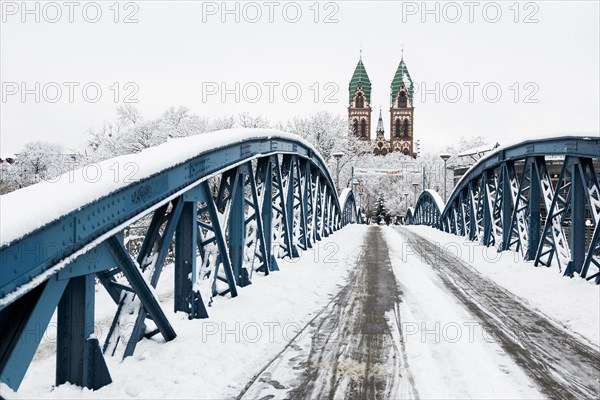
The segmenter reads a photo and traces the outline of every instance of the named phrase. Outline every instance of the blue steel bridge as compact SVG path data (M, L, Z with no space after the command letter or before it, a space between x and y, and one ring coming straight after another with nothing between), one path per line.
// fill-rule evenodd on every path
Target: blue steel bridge
M526 141L498 150L482 159L469 169L454 188L445 204L437 193L427 190L421 193L414 208L407 210L407 224L428 225L476 241L488 246L494 246L500 251L511 250L520 252L524 259L532 261L535 266L554 266L567 276L577 275L600 284L600 184L597 172L600 166L600 137L560 137L548 139Z
M242 137L221 132L202 135L203 140L218 143L177 160L171 165L103 193L6 240L1 246L0 305L0 381L17 391L43 336L30 333L44 331L57 311L56 384L71 383L96 390L112 381L104 357L131 357L141 339L159 335L169 342L177 336L155 293L170 247L174 246L174 311L185 311L190 319L209 318L206 300L197 288L201 280L211 285L212 296L238 297L238 288L251 284L253 274L267 275L278 270L277 258L293 257L346 225L360 221L353 193L348 188L338 195L323 159L311 145L296 136L268 130L248 130ZM438 194L427 189L420 195L414 208L407 213L408 224L424 224L504 250L519 251L536 265L552 266L567 275L600 281L600 191L597 173L600 154L600 138L565 137L545 140L529 141L496 151L481 160L464 175L444 204ZM93 335L95 283L101 284L116 304L116 313L104 343ZM141 245L133 249L125 245L123 231L135 226L145 228ZM26 207L10 210L14 222L28 214ZM126 322L132 326L125 338L120 326ZM556 178L548 172L558 164L560 172ZM46 193L52 197L69 196L68 192ZM72 185L74 195L79 187Z

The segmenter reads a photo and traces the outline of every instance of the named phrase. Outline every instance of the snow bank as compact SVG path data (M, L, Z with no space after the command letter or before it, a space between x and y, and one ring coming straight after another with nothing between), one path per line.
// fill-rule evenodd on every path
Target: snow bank
M80 169L68 172L50 181L46 181L0 196L0 243L7 244L22 237L30 232L121 188L153 175L161 171L182 163L204 152L242 142L249 139L284 139L297 141L319 154L312 145L297 135L277 130L236 128L169 140L167 143L146 149L138 153L120 156L97 163L87 165Z

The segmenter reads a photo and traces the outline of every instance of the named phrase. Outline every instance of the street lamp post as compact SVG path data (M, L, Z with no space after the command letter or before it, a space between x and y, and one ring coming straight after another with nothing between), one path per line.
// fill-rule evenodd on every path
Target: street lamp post
M404 193L405 199L405 209L404 222L406 225L406 220L408 208L407 197L408 199L409 193L407 192Z
M339 193L340 190L339 185L339 164L340 158L344 156L344 153L342 152L336 152L331 155L336 159L336 187Z
M417 182L413 182L412 184L414 189L414 203L416 206L417 196L417 192L418 184Z
M448 201L447 200L447 169L446 164L447 166L447 160L452 156L449 154L445 153L440 155L444 162L444 202Z

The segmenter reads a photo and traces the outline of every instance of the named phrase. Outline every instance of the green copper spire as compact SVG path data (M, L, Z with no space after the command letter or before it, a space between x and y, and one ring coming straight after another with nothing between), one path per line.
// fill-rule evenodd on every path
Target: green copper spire
M370 103L371 86L371 82L367 74L366 70L362 61L362 57L360 57L359 61L356 67L350 82L349 87L349 103L351 103L354 96L359 85L361 85L365 94L366 100Z
M403 82L407 90L408 96L412 104L413 100L413 95L414 89L413 82L403 58L403 53L401 59L401 60L391 84L391 99L392 105L396 98L399 90Z
M382 135L384 135L384 129L382 117L382 112L380 108L380 110L379 117L377 126L376 133L377 136Z

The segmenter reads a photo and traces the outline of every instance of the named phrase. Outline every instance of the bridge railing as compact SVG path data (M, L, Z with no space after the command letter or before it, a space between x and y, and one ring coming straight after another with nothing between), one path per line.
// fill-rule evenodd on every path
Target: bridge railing
M415 208L408 208L406 215L406 224L422 225L426 225L438 228L440 227L441 215L441 210L443 210L444 205L443 201L437 192L427 189L420 194L417 200Z
M430 194L421 194L412 213L408 214L408 224L426 224L489 246L496 246L499 251L511 250L520 252L524 259L533 261L535 265L554 266L567 276L579 275L589 280L594 279L600 284L600 185L597 172L600 167L600 137L559 137L537 140L531 140L497 150L480 160L465 173L450 195L446 204L441 206L433 200Z
M244 129L217 132L175 140L140 153L105 161L97 165L105 173L120 162L138 166L139 175L128 183L109 179L99 183L64 175L58 181L42 183L2 197L2 232L0 290L0 381L17 390L43 336L30 334L35 330L43 332L57 309L57 361L56 384L67 382L95 389L112 382L103 356L125 357L132 355L139 340L159 334L168 342L177 336L153 289L157 287L169 251L174 259L174 311L184 311L192 318L207 318L208 313L199 288L202 282L209 284L211 296L237 297L237 287L250 285L255 274L267 275L278 269L277 258L298 256L298 249L308 249L317 241L356 219L353 193L346 191L341 205L330 175L322 158L310 144L296 136L277 131ZM97 282L103 286L115 303L116 313L103 345L94 335L94 287ZM127 247L122 232L132 226L146 227L141 244Z

